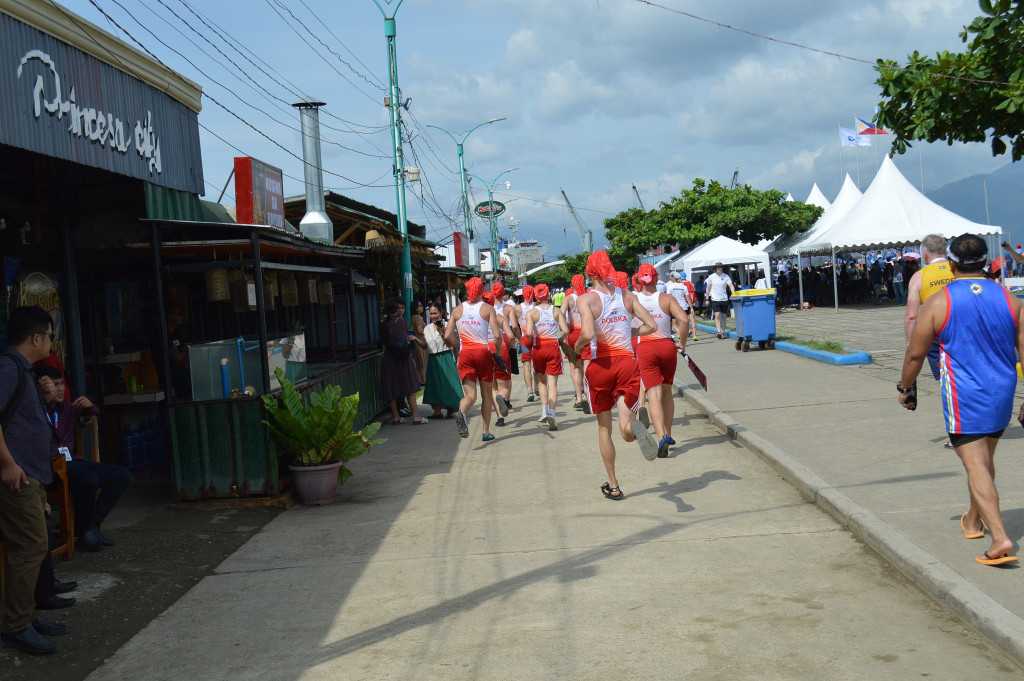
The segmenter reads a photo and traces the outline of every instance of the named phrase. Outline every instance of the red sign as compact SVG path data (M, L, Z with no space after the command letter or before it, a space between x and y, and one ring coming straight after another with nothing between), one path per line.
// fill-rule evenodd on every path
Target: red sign
M250 157L236 157L234 161L235 179L236 220L240 224L252 224L265 225L284 230L284 212L283 175L281 169L270 166Z
M470 261L470 250L468 236L461 232L453 232L453 242L455 257L455 267L468 266Z

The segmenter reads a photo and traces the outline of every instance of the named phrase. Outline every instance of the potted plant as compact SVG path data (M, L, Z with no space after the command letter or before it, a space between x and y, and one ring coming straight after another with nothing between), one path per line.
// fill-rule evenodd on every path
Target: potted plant
M283 387L280 396L268 395L262 397L269 419L264 421L278 445L293 458L289 468L292 473L300 499L305 505L322 505L331 503L338 486L346 481L353 473L344 464L385 440L371 439L380 427L380 422L371 423L358 432L353 428L358 412L359 394L341 397L341 389L337 386L327 386L321 391L310 395L308 409L293 385L278 367L274 372Z

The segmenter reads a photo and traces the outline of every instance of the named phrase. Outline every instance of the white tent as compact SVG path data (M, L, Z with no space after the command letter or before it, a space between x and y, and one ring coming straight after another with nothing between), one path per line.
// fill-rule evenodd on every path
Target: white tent
M860 201L863 195L847 173L842 189L832 204L819 218L810 229L803 233L793 236L797 237L786 243L782 243L770 249L766 249L772 257L783 257L793 255L806 249L801 249L802 244L817 243L822 235L848 214L851 209Z
M769 271L769 258L765 252L755 247L724 236L719 236L686 253L677 262L680 269L686 272L692 280L694 270L706 270L713 269L716 263L720 262L727 267L731 265L755 265L767 272Z
M815 183L808 197L804 202L806 204L812 204L821 207L826 210L831 206L831 203L828 201Z
M981 235L998 234L1002 233L1001 227L977 224L961 217L934 203L913 187L899 171L887 155L877 174L862 198L840 219L829 228L819 233L812 239L804 239L798 246L801 254L877 249L914 244L933 232L948 238L969 232Z

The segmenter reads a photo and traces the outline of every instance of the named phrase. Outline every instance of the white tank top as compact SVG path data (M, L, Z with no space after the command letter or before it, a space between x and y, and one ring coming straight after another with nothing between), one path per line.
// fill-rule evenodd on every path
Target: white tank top
M572 301L572 308L570 311L570 324L572 328L577 329L581 328L581 318L576 301L578 300L578 296L571 294L567 294L566 299Z
M526 317L529 311L534 308L534 303L529 303L525 302L521 304L521 314L519 318L520 329L525 329Z
M558 332L558 324L553 313L553 307L545 308L537 306L540 313L540 318L534 325L535 335L544 338L556 340Z
M654 319L657 325L656 330L651 334L639 337L638 342L659 339L671 339L671 325L672 319L671 315L663 311L660 304L660 297L662 294L658 292L649 295L641 292L635 294L640 303L651 315Z
M481 309L484 303L482 301L475 304L462 303L462 315L457 324L462 347L475 346L487 348L488 346L490 324L481 317Z
M507 303L495 301L494 309L498 315L508 320L508 316L503 312ZM490 345L494 345L494 336L493 331L488 324L488 340ZM499 319L498 323L499 329L504 328ZM505 337L504 331L502 336Z
M599 295L602 302L602 312L595 325L596 357L621 356L634 356L631 339L632 317L625 309L621 289L613 289L614 293L610 296L598 291L594 291Z

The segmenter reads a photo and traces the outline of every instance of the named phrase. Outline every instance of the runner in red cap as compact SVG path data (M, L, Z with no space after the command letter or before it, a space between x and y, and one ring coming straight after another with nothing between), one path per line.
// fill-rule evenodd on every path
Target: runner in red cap
M515 314L515 307L505 299L505 286L500 282L494 282L491 289L492 303L498 316L498 321L503 333L503 340L500 355L505 362L506 368L511 367L510 348L513 339L519 340L520 330L518 320ZM499 367L495 367L495 378L494 403L499 416L495 425L499 427L505 427L505 418L510 411L511 383L512 377L508 371L504 371ZM496 352L492 336L490 342L492 352Z
M477 400L477 383L479 383L482 398L481 409L483 420L483 442L494 440L494 435L489 432L491 416L494 362L488 340L489 333L493 335L498 351L501 346L501 332L494 308L483 301L483 284L479 278L475 277L466 282L467 300L453 309L445 335L445 341L449 346L456 347L456 336L461 345L457 366L465 394L455 415L457 429L460 437L467 438L469 434L467 414Z
M650 461L657 457L657 444L641 423L634 421L641 388L639 371L631 343L633 316L639 317L643 325L635 332L644 337L658 328L653 318L639 303L633 294L616 287L616 274L604 250L591 253L587 263L586 273L594 289L577 299L582 329L574 349L578 354L593 340L597 340L595 353L586 370L586 388L591 409L598 419L600 449L609 480L600 488L608 499L619 500L623 498L615 473L615 449L612 439L612 407L617 409L620 433L627 442L637 441L644 457Z
M644 263L633 279L643 287L636 295L638 302L646 309L657 324L656 332L639 338L637 354L642 384L649 402L651 419L659 440L657 453L659 458L667 457L669 446L675 444L671 431L674 414L674 400L672 388L677 365L678 352L683 352L689 333L689 317L672 294L657 292L658 272L652 265ZM677 325L679 342L672 341L673 319Z
M532 357L529 346L523 345L521 356L522 373L528 392L526 401L532 403L535 399L535 389L534 373L532 365ZM521 330L525 328L526 315L535 304L534 297L535 288L527 283L522 289L523 301L515 309L515 314Z
M573 348L580 334L580 316L576 306L576 299L586 293L585 276L578 274L572 277L572 288L567 291L561 309L570 329L566 342L569 348ZM574 409L589 413L589 407L584 397L584 381L583 374L585 367L585 362L591 358L591 348L589 344L571 365L571 376L575 391L575 398Z
M554 306L550 299L549 287L545 284L539 284L535 290L537 305L527 312L524 331L527 341L531 346L532 362L542 404L541 415L537 423L546 423L551 431L557 430L556 416L557 396L557 377L562 374L562 356L558 341L568 335L568 327L560 309Z

